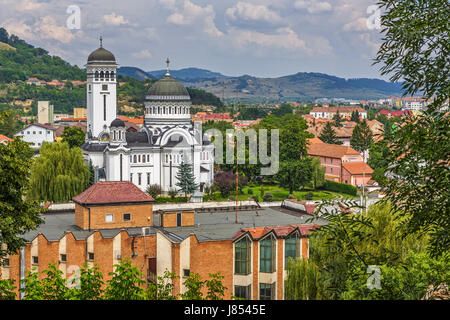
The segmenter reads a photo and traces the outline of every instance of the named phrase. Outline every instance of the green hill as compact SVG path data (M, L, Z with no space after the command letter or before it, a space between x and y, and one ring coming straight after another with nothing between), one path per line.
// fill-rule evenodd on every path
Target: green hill
M47 51L41 48L36 48L15 36L11 35L6 38L0 35L0 41L3 47L9 46L16 50L0 50L0 83L7 83L18 80L25 80L30 77L36 77L43 80L50 81L54 79L62 80L66 79L75 80L84 80L86 77L85 71L75 66L73 66L59 57L55 56L50 56ZM7 31L0 27L0 33L3 34Z

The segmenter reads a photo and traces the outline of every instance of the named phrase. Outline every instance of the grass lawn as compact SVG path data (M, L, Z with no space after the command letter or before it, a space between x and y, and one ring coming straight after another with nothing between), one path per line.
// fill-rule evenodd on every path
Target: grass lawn
M306 195L310 192L314 193L313 194L312 200L321 200L344 199L349 199L358 198L353 196L324 190L304 190L300 191L294 191L294 198L300 201L302 200L306 200ZM283 188L276 185L263 185L263 195L267 192L272 193L273 197L273 201L281 201L289 198L289 190ZM238 194L238 200L251 200L254 195L259 196L259 201L263 201L261 193L261 185L255 186L248 186L242 189L244 194ZM226 198L221 197L220 193L216 192L213 196L205 196L205 202L210 198L215 201L235 201L235 196L234 192ZM248 194L249 190L251 190L250 193L252 194Z

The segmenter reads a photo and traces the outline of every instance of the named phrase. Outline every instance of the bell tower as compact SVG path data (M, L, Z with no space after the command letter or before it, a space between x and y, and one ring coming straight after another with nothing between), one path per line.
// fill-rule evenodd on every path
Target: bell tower
M89 55L86 66L87 72L87 135L89 140L97 140L101 142L109 142L109 127L111 123L116 117L116 94L117 64L114 55L109 51L103 48L102 37L100 37L100 47Z

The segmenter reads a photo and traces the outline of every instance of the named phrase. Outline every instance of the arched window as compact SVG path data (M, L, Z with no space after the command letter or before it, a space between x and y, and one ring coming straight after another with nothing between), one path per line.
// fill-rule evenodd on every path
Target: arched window
M150 162L150 155L147 155L147 162Z
M95 71L95 77L96 79L94 80L98 80L99 76L99 72L97 71Z
M161 112L161 108L159 106L158 108L158 114L162 113Z
M102 70L100 73L100 79L103 80L104 78L104 73Z
M116 140L116 132L114 129L113 134L114 140Z
M109 79L109 71L106 71L105 74L105 78L108 79Z
M179 112L177 113L181 114L181 107L178 107Z
M175 106L174 110L174 114L177 114L177 108Z
M235 274L246 275L250 274L251 270L250 267L251 247L251 243L248 237L244 237L243 239L235 243Z
M134 155L134 161L132 162L137 163L137 155Z
M113 72L115 71L111 71L110 76L111 80L114 80L115 73Z

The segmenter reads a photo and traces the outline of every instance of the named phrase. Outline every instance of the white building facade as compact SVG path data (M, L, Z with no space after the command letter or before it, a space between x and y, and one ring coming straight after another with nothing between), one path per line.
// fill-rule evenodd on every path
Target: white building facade
M24 128L15 134L13 135L16 137L21 137L22 140L30 144L31 148L40 148L45 141L50 143L55 141L55 131L56 129L49 125L42 124L38 123L34 123Z
M113 54L101 46L89 56L87 66L87 138L82 147L86 161L91 161L96 171L96 180L115 181L131 181L144 192L149 185L158 184L166 192L172 189L178 190L176 177L178 169L182 162L188 163L192 165L194 175L200 191L212 184L214 171L214 144L203 138L202 131L200 123L192 124L190 114L191 103L189 94L184 86L178 81L170 76L169 69L164 77L151 86L145 98L145 105L146 111L144 125L139 132L127 132L123 121L116 117L116 71L117 65Z

